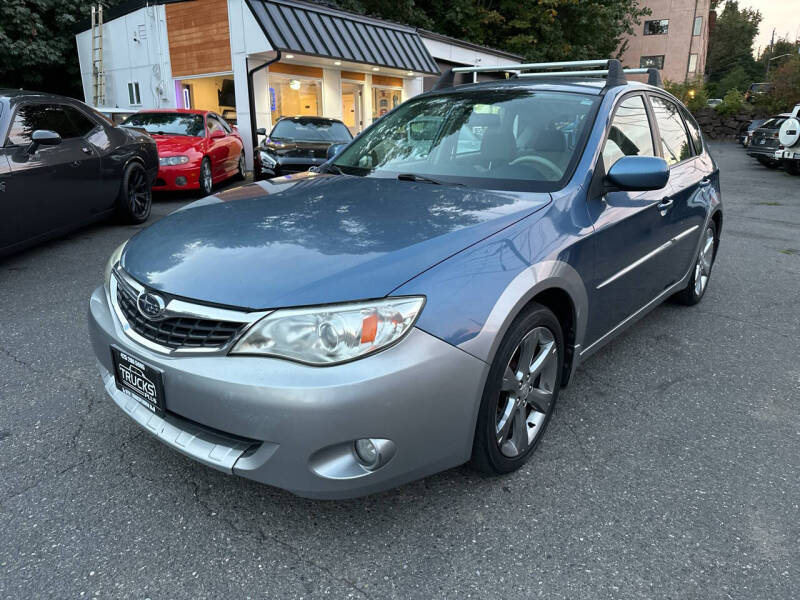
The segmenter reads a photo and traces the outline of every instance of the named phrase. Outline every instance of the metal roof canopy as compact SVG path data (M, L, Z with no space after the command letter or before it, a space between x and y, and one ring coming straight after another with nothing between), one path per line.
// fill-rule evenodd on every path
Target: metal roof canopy
M416 30L402 25L370 18L318 5L282 0L247 0L247 4L261 27L273 49L313 56L332 58L419 73L438 75L440 71L436 63L424 45Z

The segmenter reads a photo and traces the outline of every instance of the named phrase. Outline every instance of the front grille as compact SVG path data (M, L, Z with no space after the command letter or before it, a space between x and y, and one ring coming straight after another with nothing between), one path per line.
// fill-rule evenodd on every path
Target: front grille
M243 325L242 323L190 317L168 317L162 320L152 321L147 319L141 315L137 307L137 297L122 285L117 285L117 302L122 313L132 329L141 336L153 342L172 349L183 348L219 348L224 346L232 340L239 332Z

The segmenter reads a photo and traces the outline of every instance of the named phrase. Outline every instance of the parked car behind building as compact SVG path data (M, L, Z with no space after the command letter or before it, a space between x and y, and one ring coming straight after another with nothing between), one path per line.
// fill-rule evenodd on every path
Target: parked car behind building
M254 151L254 180L266 179L281 175L303 172L323 164L327 159L327 151L330 146L349 143L353 138L347 127L342 121L323 117L313 117L299 116L280 118L269 134ZM260 128L257 133L266 136L266 129Z
M146 134L118 127L101 114L79 101L66 97L29 91L0 89L0 243L0 254L6 254L116 213L129 222L140 223L148 219L151 208L151 186L158 168L156 143Z
M210 111L183 109L166 109L139 112L124 121L121 126L147 131L158 144L159 164L158 176L153 190L198 190L204 195L211 194L214 185L232 177L246 178L246 170L242 139L235 127L230 126L222 117Z

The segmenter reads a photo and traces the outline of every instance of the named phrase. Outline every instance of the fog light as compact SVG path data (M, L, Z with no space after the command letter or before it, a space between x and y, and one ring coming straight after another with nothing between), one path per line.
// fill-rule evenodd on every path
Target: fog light
M360 462L366 467L370 468L377 465L379 457L378 449L371 439L364 438L355 441L355 452Z
M187 181L187 180L185 176L179 176L175 178L175 182L177 186L182 186L186 185Z

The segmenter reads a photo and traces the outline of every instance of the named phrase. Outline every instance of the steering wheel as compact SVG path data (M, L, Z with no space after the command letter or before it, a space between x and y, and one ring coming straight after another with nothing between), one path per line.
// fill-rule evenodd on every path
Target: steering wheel
M545 167L554 176L552 180L560 180L563 175L563 171L559 167L549 160L536 155L525 155L515 159L508 164L511 166L527 163L533 163L537 165Z

